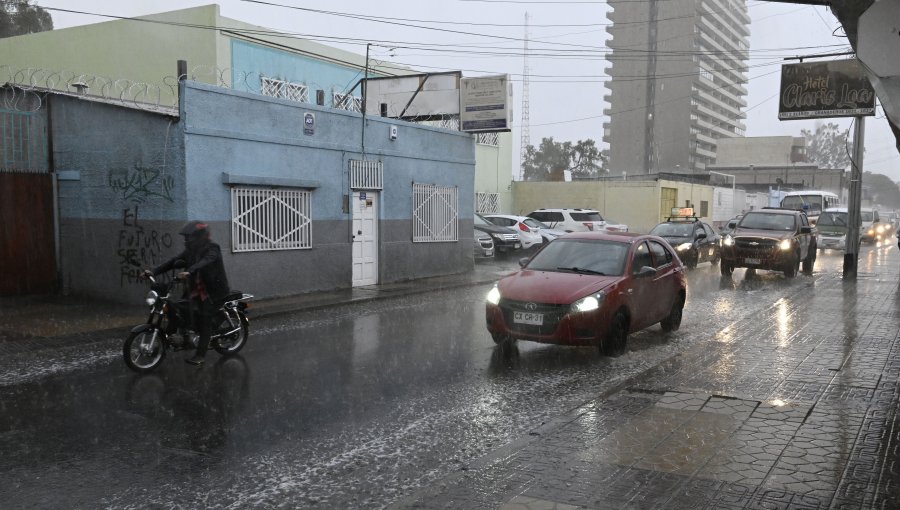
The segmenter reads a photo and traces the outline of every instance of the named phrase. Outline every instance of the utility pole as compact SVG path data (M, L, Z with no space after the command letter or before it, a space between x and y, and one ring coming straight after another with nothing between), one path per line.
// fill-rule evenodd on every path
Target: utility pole
M527 146L530 145L530 124L529 101L529 78L530 72L528 58L529 26L529 15L526 10L525 16L524 55L522 101L520 148L520 180L524 180L524 165L527 151L526 150Z
M859 243L859 227L861 219L860 209L861 205L861 182L863 171L863 150L865 117L857 115L854 133L854 146L853 157L851 161L851 171L848 210L848 228L845 246L845 251L843 267L843 280L855 280L857 276Z
M365 161L365 136L366 114L367 81L369 70L369 54L371 43L367 43L366 50L365 70L362 82L362 87L361 89L362 93L361 104L362 116L361 139L361 160Z
M645 130L646 136L645 145L644 174L658 173L659 155L654 153L654 136L656 77L657 27L658 8L657 0L649 0L648 38L647 59L646 103L647 107L645 118Z

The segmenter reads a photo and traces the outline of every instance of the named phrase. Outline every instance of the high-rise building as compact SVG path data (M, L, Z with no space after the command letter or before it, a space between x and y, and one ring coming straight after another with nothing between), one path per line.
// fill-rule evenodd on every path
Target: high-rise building
M613 173L693 172L715 163L716 139L744 135L749 31L750 17L744 0L609 0L608 19L614 23L606 29L610 35L608 59L612 65L606 71L610 78L607 87L610 93L603 98L611 105L604 112L610 119L604 126L604 140L609 146L609 169Z

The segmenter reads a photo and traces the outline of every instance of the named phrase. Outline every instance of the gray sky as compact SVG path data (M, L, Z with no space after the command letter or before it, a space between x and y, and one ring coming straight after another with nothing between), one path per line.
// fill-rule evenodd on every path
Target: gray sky
M465 75L508 73L514 78L514 166L518 165L523 61L524 13L530 14L530 143L537 145L543 137L553 137L556 141L602 140L604 78L603 71L610 64L601 58L608 22L605 3L581 1L566 2L453 0L382 1L336 0L317 2L294 0L265 0L272 4L392 19L403 18L402 25L323 14L239 0L221 0L221 15L285 32L308 34L308 38L363 54L366 43L341 43L320 38L333 37L392 42L372 47L372 57L405 64L423 71L463 70ZM815 121L778 121L776 97L783 57L840 51L848 47L846 38L831 35L840 26L827 8L749 0L748 5L752 19L747 128L746 136L800 135L801 129L815 129ZM116 16L136 16L214 3L200 0L36 0L40 6ZM875 118L867 118L864 169L900 180L900 159L891 133L880 107ZM51 11L57 29L109 20L95 16ZM564 58L561 53L590 50L590 58ZM825 119L850 129L851 119ZM404 47L409 42L420 48ZM472 54L472 50L492 55ZM424 21L454 22L439 24Z

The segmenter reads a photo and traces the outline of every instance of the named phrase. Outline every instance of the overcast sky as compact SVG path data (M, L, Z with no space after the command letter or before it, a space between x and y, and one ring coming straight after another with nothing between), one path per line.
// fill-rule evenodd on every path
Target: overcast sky
M530 16L530 142L536 146L544 136L559 141L602 140L604 81L603 69L610 65L602 57L607 37L606 3L585 1L557 2L529 0L384 0L377 2L354 0L305 1L295 0L266 0L266 4L244 0L221 0L221 15L281 31L303 34L308 38L363 54L366 41L373 42L372 57L405 64L423 71L461 70L467 75L510 73L514 83L514 167L518 163L522 89L524 21L526 10ZM824 7L750 0L751 28L747 136L800 135L802 129L815 129L815 121L779 121L777 117L777 95L783 57L842 51L849 47L834 16ZM36 0L42 6L115 16L136 16L213 3L199 0ZM864 169L900 180L900 159L891 133L880 107L875 118L867 118ZM50 10L57 28L101 22L109 18ZM825 119L850 129L851 119ZM365 18L361 19L309 11L322 10ZM362 42L336 42L335 37Z

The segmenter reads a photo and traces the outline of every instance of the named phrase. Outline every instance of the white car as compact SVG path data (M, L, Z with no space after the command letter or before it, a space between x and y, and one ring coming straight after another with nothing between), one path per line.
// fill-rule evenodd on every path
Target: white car
M533 246L545 244L565 234L565 231L551 228L547 225L532 218L526 216L495 214L483 215L490 221L498 225L514 229L518 231L523 244L523 248L527 249Z
M567 232L592 231L628 231L627 225L610 223L602 217L600 213L593 209L543 208L532 212L527 215L553 228Z

